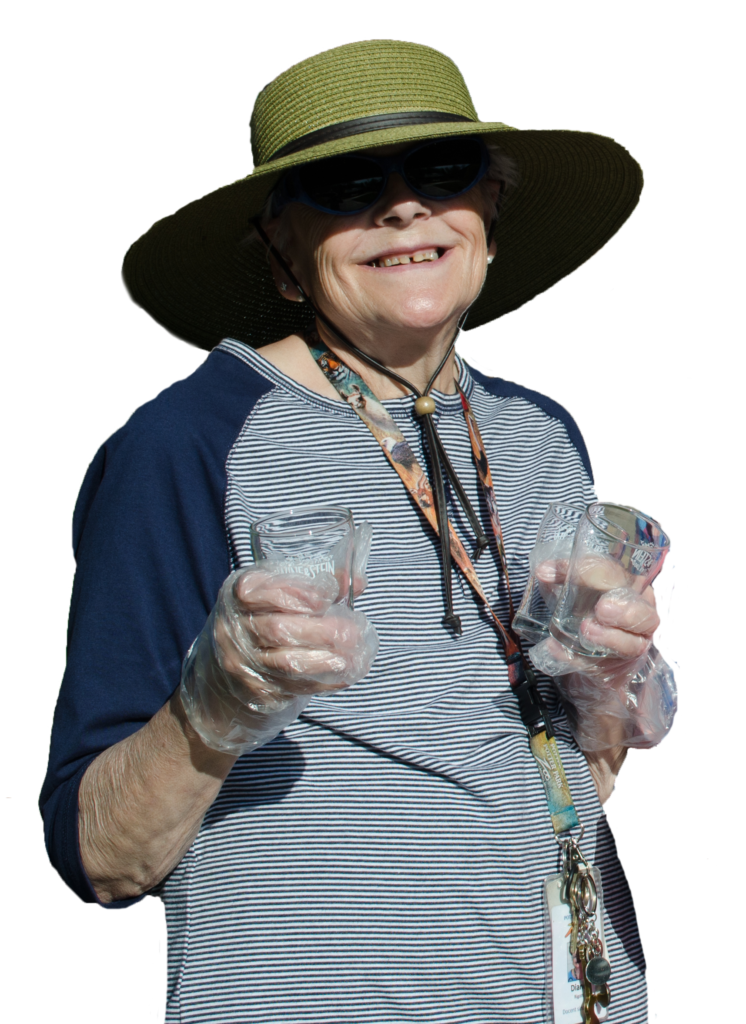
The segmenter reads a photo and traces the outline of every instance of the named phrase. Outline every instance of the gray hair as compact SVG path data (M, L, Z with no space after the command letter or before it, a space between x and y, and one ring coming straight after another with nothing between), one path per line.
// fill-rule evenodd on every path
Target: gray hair
M511 157L504 153L496 143L490 142L485 144L489 154L489 165L485 179L501 184L500 195L496 205L496 219L502 209L506 195L518 184L519 178L516 162ZM289 233L289 226L285 217L288 205L279 214L279 221L272 246L281 252L287 244ZM264 228L272 218L272 210L275 194L273 190L269 195L259 215L259 220ZM253 227L245 241L259 241L259 235ZM491 201L491 197L485 197Z

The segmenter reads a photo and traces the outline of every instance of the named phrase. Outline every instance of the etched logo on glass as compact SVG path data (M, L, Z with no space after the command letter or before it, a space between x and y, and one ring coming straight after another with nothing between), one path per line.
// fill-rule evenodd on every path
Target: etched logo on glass
M327 559L316 561L300 561L296 560L279 562L275 562L275 567L278 572L285 574L303 575L312 579L322 573L327 573L334 574L335 570L335 564L334 559L328 558Z

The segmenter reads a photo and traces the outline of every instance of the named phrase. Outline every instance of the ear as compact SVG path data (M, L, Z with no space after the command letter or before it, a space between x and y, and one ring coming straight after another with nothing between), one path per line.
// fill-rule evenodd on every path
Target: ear
M280 265L273 254L269 251L268 260L275 285L283 298L293 302L305 302L305 297L287 273ZM263 227L273 244L277 235L279 224L279 218L275 218L266 223ZM292 258L286 253L282 253L282 258L291 269L293 265Z
M486 187L486 200L484 217L485 233L489 256L495 256L496 249L493 238L499 213L499 202L502 189L501 182L488 180L483 183Z
M491 206L495 207L499 209L501 196L503 191L503 184L502 182L489 179L484 179L484 184L488 193Z
M269 259L270 267L275 285L283 298L293 302L305 302L305 296L301 294L297 286L279 265L273 256L269 254ZM282 254L290 266L290 260Z

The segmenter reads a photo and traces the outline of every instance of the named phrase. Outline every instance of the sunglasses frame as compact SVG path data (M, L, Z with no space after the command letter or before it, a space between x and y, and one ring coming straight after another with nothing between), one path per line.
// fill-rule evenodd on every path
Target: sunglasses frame
M339 217L353 216L371 209L381 198L386 190L391 173L399 173L409 189L417 195L428 200L437 202L449 200L465 193L478 184L485 176L489 167L490 157L486 146L481 136L448 136L441 139L431 139L417 144L399 155L377 157L353 153L337 155L325 158L325 160L364 160L377 166L381 170L383 181L379 192L374 200L356 210L345 211L333 210L318 203L309 196L301 184L300 174L305 164L292 168L282 177L273 194L272 216L277 216L289 203L298 202L324 213ZM481 160L478 172L468 186L447 196L437 197L429 195L414 186L405 173L404 164L409 157L423 149L456 140L478 141L481 152Z

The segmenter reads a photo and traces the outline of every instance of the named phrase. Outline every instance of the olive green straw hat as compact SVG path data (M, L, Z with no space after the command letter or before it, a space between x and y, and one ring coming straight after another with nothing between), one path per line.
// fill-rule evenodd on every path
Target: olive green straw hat
M314 312L306 305L285 301L276 290L264 247L252 236L251 221L263 208L270 193L288 168L334 155L394 143L476 134L497 145L517 166L518 183L508 194L496 227L497 254L487 274L485 287L470 311L465 329L476 327L513 310L573 271L611 238L635 208L643 184L640 167L624 148L609 138L595 134L561 130L517 130L499 122L480 122L459 70L450 59L429 47L400 41L372 40L338 47L309 58L281 74L258 94L251 121L251 138L255 169L252 174L213 192L158 222L128 250L122 272L131 297L171 333L208 350L228 336L258 347L310 326Z

